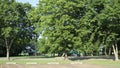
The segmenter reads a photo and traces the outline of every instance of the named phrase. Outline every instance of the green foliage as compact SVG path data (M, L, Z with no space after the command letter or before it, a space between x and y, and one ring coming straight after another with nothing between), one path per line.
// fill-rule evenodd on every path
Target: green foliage
M75 49L82 52L89 53L93 54L93 52L98 52L100 47L99 48L100 44L106 45L110 45L111 43L117 39L119 39L119 29L120 23L119 25L120 15L120 6L119 8L120 2L117 1L119 0L112 1L114 0L75 0L53 0L40 0L39 3L39 5L37 7L33 12L34 14L36 11L36 15L32 18L38 21L36 23L35 21L35 26L37 25L35 32L39 34L37 35L41 35L43 39L41 39L38 41L40 45L39 47L44 47L42 51L50 52L52 53L67 52ZM44 40L44 44L43 42Z
M9 49L11 54L18 51L20 53L23 48L22 47L27 44L30 43L31 39L33 39L34 32L33 31L34 28L32 27L33 25L31 21L29 19L27 14L30 9L31 9L31 5L27 3L23 4L24 3L19 3L14 0L0 0L0 38L1 42L0 45L3 45L1 46L7 49Z

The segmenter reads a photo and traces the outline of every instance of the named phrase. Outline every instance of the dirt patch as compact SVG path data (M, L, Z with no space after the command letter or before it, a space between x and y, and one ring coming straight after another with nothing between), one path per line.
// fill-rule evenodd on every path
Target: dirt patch
M120 68L118 67L103 66L95 65L83 64L43 64L45 65L41 64L32 64L34 65L30 64L2 64L4 65L0 65L0 68Z

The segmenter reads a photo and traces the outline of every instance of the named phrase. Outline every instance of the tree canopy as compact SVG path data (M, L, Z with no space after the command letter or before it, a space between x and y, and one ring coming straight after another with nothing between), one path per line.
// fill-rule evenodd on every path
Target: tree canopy
M28 11L31 9L31 5L27 3L23 4L24 3L18 3L14 0L0 0L0 39L2 42L0 44L1 45L6 48L6 55L9 60L9 54L11 51L15 52L15 49L13 48L18 48L16 49L22 48L18 46L25 45L25 43L29 43L30 39L32 39L33 29L32 25L33 26L29 19L27 15Z
M119 19L120 13L120 6L119 8L120 3L119 0L48 0L40 0L38 5L34 11L37 13L37 17L33 17L38 20L37 21L35 24L37 26L35 31L40 35L43 37L40 39L40 43L41 42L39 47L44 47L44 50L41 51L47 50L47 52L57 53L58 52L67 52L74 49L85 53L88 54L92 54L95 52L99 52L100 48L100 44L101 45L104 47L111 46L109 45L115 44L115 41L117 41L116 44L118 44L119 38L119 30L120 21L119 23L120 17ZM42 41L43 39L44 41L44 42Z
M100 53L101 50L104 55L115 53L114 54L115 58L115 60L118 60L118 55L120 47L120 6L120 1L118 0L39 0L39 4L36 7L32 8L30 4L24 3L26 4L16 2L15 0L0 0L0 46L4 46L5 47L7 52L7 57L9 54L9 52L12 46L20 45L19 46L29 43L34 43L35 45L37 40L38 50L41 53L62 53L67 55L71 50L75 50L84 54L85 55L95 55Z

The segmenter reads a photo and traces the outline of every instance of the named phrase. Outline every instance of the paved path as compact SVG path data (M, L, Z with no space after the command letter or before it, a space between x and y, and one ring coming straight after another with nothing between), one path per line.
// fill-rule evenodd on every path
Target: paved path
M120 68L118 67L103 66L96 65L82 64L44 64L46 65L40 64L36 64L30 65L26 64L22 65L24 64L20 65L22 64L3 64L5 65L0 65L0 68Z

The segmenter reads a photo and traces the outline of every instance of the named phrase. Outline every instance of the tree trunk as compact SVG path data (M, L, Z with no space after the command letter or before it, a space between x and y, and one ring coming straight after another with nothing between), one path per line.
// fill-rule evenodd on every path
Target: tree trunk
M63 53L61 57L64 57L65 53Z
M92 52L91 55L92 56L93 56Z
M106 46L104 52L106 57L107 55L108 57Z
M6 54L7 60L10 60L10 56L9 52L10 54L10 50L7 46L6 51L8 52Z
M114 54L115 60L116 61L118 61L119 60L118 55L118 48L116 43L114 44L116 45L112 44Z
M33 55L37 56L37 48L35 44L35 54Z
M7 38L5 38L6 51L7 53L6 54L7 60L10 60L10 49L12 45L14 38L9 42Z
M93 50L91 53L91 56L95 56L93 54Z
M68 58L67 53L65 53L64 60L66 60Z
M108 54L110 57L111 53L111 48L109 48L109 54Z
M63 56L65 61L68 57L67 54L67 53L63 53L62 58Z

